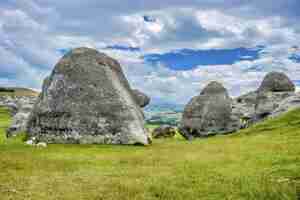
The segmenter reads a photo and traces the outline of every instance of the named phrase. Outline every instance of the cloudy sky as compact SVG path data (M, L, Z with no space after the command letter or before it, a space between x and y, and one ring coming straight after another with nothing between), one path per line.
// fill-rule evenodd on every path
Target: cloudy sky
M133 88L137 88L149 94L155 103L164 102L182 104L186 103L191 97L197 95L208 82L214 80L222 82L228 89L232 96L236 96L257 88L264 75L271 71L282 71L288 74L295 84L300 86L300 0L294 0L155 0L44 0L0 0L0 85L11 86L23 86L40 90L42 81L51 71L62 55L73 48L83 46L95 48L119 60Z

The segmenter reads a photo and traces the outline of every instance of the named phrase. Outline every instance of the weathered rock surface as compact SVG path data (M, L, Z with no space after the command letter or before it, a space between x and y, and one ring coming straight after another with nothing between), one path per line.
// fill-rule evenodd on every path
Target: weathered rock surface
M179 130L182 135L187 139L191 139L195 137L199 137L212 135L219 134L224 134L232 132L239 129L240 125L239 121L236 117L232 115L232 101L228 94L227 90L220 83L216 82L211 82L204 88L200 95L195 97L189 102L185 108L181 124Z
M150 144L149 136L144 126L144 120L142 112L135 100L130 87L122 71L120 64L115 60L95 50L87 48L79 48L73 50L63 57L55 67L50 77L44 81L43 90L39 97L31 114L28 124L28 133L30 137L36 137L38 141L49 143L86 143L109 144Z
M19 133L21 132L25 132L27 127L27 124L29 117L34 105L35 99L22 98L18 103L18 109L17 113L13 116L13 120L11 125L7 130L7 137L15 136Z
M257 97L257 101L255 107L255 121L259 121L268 117L277 109L281 102L285 100L287 98L294 95L294 92L260 92Z
M283 73L279 72L272 72L268 74L267 74L264 79L261 85L258 90L258 92L295 92L295 86L288 76Z
M279 104L287 98L294 95L295 93L295 86L291 80L283 73L276 72L272 72L268 74L267 74L257 92L258 94L256 99L255 110L255 121L258 121L264 119L269 116L278 108Z
M293 83L285 74L277 72L272 72L267 74L257 91L251 92L235 99L233 105L233 114L241 119L241 123L243 123L242 127L246 127L249 125L262 120L270 116L279 106L284 100L295 95L295 86Z
M7 137L11 137L15 136L19 133L24 132L26 131L27 123L30 113L26 113L18 112L14 117L11 125L6 131L6 135Z
M300 93L297 93L285 99L281 102L280 102L278 107L272 112L271 116L274 117L278 116L289 111L293 109L300 108Z
M163 125L153 130L152 134L153 138L171 138L175 136L176 134L176 128L175 128L172 126L167 125Z
M13 116L17 113L18 109L17 101L18 101L17 99L13 98L10 96L0 96L0 106L6 107L9 108L11 115Z
M244 120L248 120L254 118L255 116L255 107L257 96L257 92L250 92L237 98L233 100L232 109L233 109L232 113L240 118Z
M11 114L13 118L11 126L8 128L6 133L7 137L16 136L18 133L26 131L26 127L29 116L34 104L36 100L36 97L32 96L22 96L24 97L18 96L19 97L13 96L1 96L0 99L0 105L9 108L11 112Z
M250 92L237 98L230 100L226 90L223 86L215 82L210 83L202 92L199 96L193 98L186 107L184 113L182 123L179 129L181 134L187 139L191 139L195 137L219 134L230 133L242 128L245 128L252 124L262 120L268 117L277 116L294 108L300 107L300 94L295 94L295 86L291 80L283 73L276 72L272 72L267 74L257 91Z
M150 97L147 96L147 95L140 91L135 89L136 90L132 90L134 97L138 105L142 108L146 107L150 102Z

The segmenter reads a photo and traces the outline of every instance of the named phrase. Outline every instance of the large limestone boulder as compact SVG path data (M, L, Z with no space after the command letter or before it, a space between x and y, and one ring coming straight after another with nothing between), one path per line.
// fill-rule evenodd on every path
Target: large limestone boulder
M243 127L245 128L254 123L262 120L270 116L278 107L286 99L295 95L295 86L291 80L283 73L276 72L272 72L267 74L261 84L258 90L251 92L234 99L233 104L233 112L232 112L234 116L240 118ZM285 103L286 106L291 104Z
M276 72L272 72L268 74L267 74L257 92L257 95L255 107L255 121L259 121L268 117L277 109L281 102L285 100L285 99L294 95L295 93L295 86L291 80L283 73Z
M265 77L261 85L258 90L260 92L295 92L295 86L294 84L289 78L286 74L279 72L269 72Z
M300 108L300 93L297 93L285 99L281 102L280 102L278 107L272 112L271 116L274 117L278 116L289 111L293 109Z
M55 67L50 77L44 81L43 90L39 97L30 117L28 124L28 133L30 137L36 137L38 141L49 143L86 143L109 144L142 144L146 145L150 143L149 137L144 125L144 120L143 115L132 94L131 89L122 71L120 64L115 60L93 49L85 48L79 48L71 51L62 58Z
M134 97L138 105L142 108L146 107L150 102L150 97L147 96L147 95L140 91L136 89L134 90L132 90Z
M211 82L204 88L200 95L195 97L189 102L185 108L181 124L179 130L182 135L187 139L191 139L195 137L200 137L213 135L220 134L224 134L232 132L240 128L239 118L233 118L231 105L232 101L228 94L227 90L220 83L216 82Z

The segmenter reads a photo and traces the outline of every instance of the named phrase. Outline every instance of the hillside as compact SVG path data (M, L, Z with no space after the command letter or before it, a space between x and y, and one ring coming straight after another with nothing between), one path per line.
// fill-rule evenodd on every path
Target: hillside
M8 88L0 87L0 96L6 96L4 95L13 96L21 97L24 96L38 96L39 94L39 93L33 90L26 88L10 87Z
M220 136L188 142L179 137L165 140L154 140L153 145L148 147L132 146L86 145L50 145L44 149L35 148L23 145L20 138L6 140L4 132L9 123L10 119L7 109L0 108L0 186L1 200L12 199L16 200L31 199L35 200L62 199L129 199L160 199L164 200L189 199L262 199L297 199L297 187L299 196L300 190L300 109L291 112L279 118L269 120L255 126L232 135Z
M184 105L169 104L163 103L165 104L158 104L152 103L154 104L151 104L144 109L145 116L146 118L146 122L149 124L157 125L162 124L176 125L180 122L182 115L182 113L184 109Z

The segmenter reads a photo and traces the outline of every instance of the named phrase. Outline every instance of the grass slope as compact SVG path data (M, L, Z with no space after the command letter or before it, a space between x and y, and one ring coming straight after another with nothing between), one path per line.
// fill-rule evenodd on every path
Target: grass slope
M26 88L22 88L13 87L9 88L6 88L11 90L14 92L10 92L0 91L0 96L11 96L22 97L24 96L35 97L39 95L39 93L30 89Z
M300 167L300 110L293 111L282 117L262 123L251 128L232 135L220 136L189 142L179 138L163 140L155 140L152 146L147 147L131 146L87 145L50 145L44 149L36 148L23 145L20 138L8 140L4 138L4 129L8 126L10 118L6 110L1 108L0 116L0 200L6 200L10 199L17 200L29 199L34 200L48 200L61 199L65 200L82 199L96 200L111 199L133 200L150 199L174 200L179 199L191 200L198 199L212 200L217 199L251 199L266 200L297 199L297 186L299 191Z

